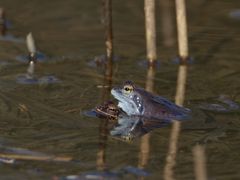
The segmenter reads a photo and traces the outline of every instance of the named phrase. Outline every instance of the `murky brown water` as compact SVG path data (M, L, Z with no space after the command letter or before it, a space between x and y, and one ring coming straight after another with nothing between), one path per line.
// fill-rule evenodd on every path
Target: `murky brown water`
M99 119L88 117L81 113L89 110L102 102L102 89L96 87L103 84L103 74L101 69L96 69L86 64L97 55L105 54L104 31L101 21L101 1L81 1L73 0L69 1L11 0L2 0L0 5L6 9L8 18L13 23L13 27L8 32L21 38L31 31L36 39L38 49L56 61L38 64L35 72L39 75L53 74L63 82L59 84L46 85L20 85L15 82L17 75L25 73L27 68L26 64L17 62L14 57L27 53L25 44L0 41L0 61L8 62L8 66L1 66L0 71L0 145L7 147L17 147L39 152L61 156L70 156L79 161L78 163L63 163L31 161L18 161L14 164L1 164L0 179L50 179L54 176L62 176L72 174L78 174L97 170L96 161L99 153L104 146L99 146L100 141L99 128L101 124ZM239 60L240 30L240 20L229 19L229 12L240 7L240 2L232 0L204 1L187 0L188 11L190 52L195 61L189 68L186 101L186 106L193 109L197 102L206 102L210 98L224 94L230 96L238 102L240 101L240 64ZM202 141L206 142L207 167L209 179L239 179L240 175L239 170L240 166L239 141L240 120L239 113L213 114L214 122L217 128L182 130L179 145L179 149L177 157L176 174L177 179L194 179L193 166L192 147L197 142ZM120 60L115 63L114 70L113 84L119 84L126 80L131 80L145 88L146 68L137 65L139 61L145 58L144 12L142 2L128 1L113 1L114 41L115 54ZM177 54L176 38L175 33L171 36L174 44L168 48L164 44L165 40L163 35L162 20L162 13L159 2L157 0L157 11L158 53L161 64L156 73L154 91L158 94L174 100L177 70L178 66L171 61ZM136 140L130 144L113 139L109 137L105 149L105 156L106 166L111 170L119 169L130 165L138 168L140 140ZM151 175L145 179L161 179L167 151L170 127L154 130L151 134L149 160L145 168ZM125 178L136 178L133 176L127 176Z

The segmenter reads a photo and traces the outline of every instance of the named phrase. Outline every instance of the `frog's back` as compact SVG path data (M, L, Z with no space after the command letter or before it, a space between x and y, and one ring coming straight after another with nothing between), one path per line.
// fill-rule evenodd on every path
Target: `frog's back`
M145 91L145 96L149 97L147 98L145 98L145 106L144 114L145 116L157 118L162 119L171 119L180 120L189 119L190 117L191 112L190 109L179 106L172 102L167 99L157 95L152 95L152 94Z

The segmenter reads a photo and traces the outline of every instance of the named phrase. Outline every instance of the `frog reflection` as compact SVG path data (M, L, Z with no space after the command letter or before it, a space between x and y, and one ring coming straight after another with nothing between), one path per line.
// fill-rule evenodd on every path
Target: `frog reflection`
M154 129L163 127L171 123L171 121L170 120L162 119L163 120L157 119L150 119L146 117L140 116L136 116L120 115L118 118L117 124L110 130L110 135L113 137L127 141L130 141L134 139L135 138L140 137L148 133Z
M170 123L171 123L171 120L165 119L157 119L149 118L142 116L135 115L129 116L116 105L111 101L108 101L100 105L95 108L96 115L101 118L105 118L109 120L108 129L111 136L115 138L127 141L130 141L147 133L156 128L159 128L165 126Z

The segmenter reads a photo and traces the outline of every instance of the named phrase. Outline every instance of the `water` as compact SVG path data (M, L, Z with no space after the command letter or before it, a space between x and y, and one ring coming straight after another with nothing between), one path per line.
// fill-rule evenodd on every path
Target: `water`
M45 62L36 64L36 72L37 76L53 75L60 79L62 83L54 84L22 85L15 82L17 75L26 73L27 64L16 61L15 57L27 53L26 46L21 43L8 42L0 41L0 60L7 61L8 65L0 68L0 133L1 131L0 142L2 146L9 147L22 148L51 155L73 157L77 162L18 161L14 164L1 164L0 179L52 179L73 174L77 175L97 171L97 162L101 165L101 159L97 159L104 151L106 165L110 171L115 172L127 167L138 167L140 140L129 143L124 142L108 137L105 145L103 140L107 138L101 135L99 130L103 125L99 119L86 116L82 112L89 110L102 103L102 87L104 79L102 69L95 69L87 63L105 52L104 41L104 31L101 21L101 1L79 1L75 0L67 1L42 1L38 0L30 1L3 0L1 4L7 10L7 18L12 22L13 26L8 32L19 38L25 37L27 33L33 32L37 46L37 49L56 61ZM240 98L239 94L240 88L239 81L240 75L239 48L240 40L239 36L240 28L239 20L229 18L229 13L240 6L239 2L231 0L207 1L202 0L196 1L192 0L187 2L188 11L190 52L195 61L189 68L187 90L185 106L193 109L198 102L211 103L211 99L222 95L227 95L239 102ZM179 149L177 157L176 174L177 179L194 179L192 149L196 142L206 142L206 149L208 177L212 179L240 179L239 137L240 123L239 112L225 114L213 114L214 128L201 128L189 130L182 130L179 145ZM115 55L121 58L116 63L113 70L114 74L113 82L114 86L126 80L132 80L140 86L145 87L146 76L147 70L142 66L138 66L139 62L145 59L145 46L143 2L125 1L113 1L114 41ZM177 70L177 64L171 61L177 56L177 47L175 43L169 47L164 46L161 12L157 2L157 12L158 54L161 61L160 66L156 73L154 92L170 99L174 100ZM151 133L149 161L144 169L151 174L145 179L161 179L169 141L170 126L155 130ZM124 173L120 177L136 179L136 175ZM173 39L176 43L176 34L172 34Z

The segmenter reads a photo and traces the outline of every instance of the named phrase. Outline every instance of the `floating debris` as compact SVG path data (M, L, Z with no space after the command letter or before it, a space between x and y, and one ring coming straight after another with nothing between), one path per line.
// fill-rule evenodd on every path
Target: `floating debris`
M150 173L146 171L143 169L131 166L127 166L121 169L128 173L133 174L137 176L150 176Z
M26 39L26 43L29 54L30 55L22 55L16 56L16 60L17 60L21 62L28 62L32 60L39 62L44 62L49 59L48 58L48 57L42 53L38 51L37 50L36 48L35 41L31 32L27 35Z
M0 8L0 41L9 41L17 43L22 43L25 41L21 38L18 38L12 35L7 33L8 28L12 25L11 24L6 18L5 12L3 8Z
M234 9L236 10L232 10L229 14L229 17L233 19L240 20L240 9Z
M54 161L67 162L72 161L72 157L58 156L52 155L48 155L44 153L33 151L27 149L14 147L11 147L0 145L0 151L1 149L0 158L0 162L1 160L3 161L10 162L15 159L16 160L28 160L45 161Z
M0 158L0 162L3 163L10 164L14 164L15 163L15 159L5 158Z
M240 110L240 105L232 100L226 96L224 95L219 96L216 100L217 102L218 103L214 103L208 104L210 103L204 103L200 105L199 104L199 108L203 110L215 112L222 113L228 113L235 112Z
M60 177L54 177L53 180L103 180L101 179L108 180L117 180L121 179L120 176L120 174L115 172L105 171L101 172L97 172L93 171L95 172L90 172L84 173L80 175L71 175Z
M0 41L7 41L17 43L24 43L24 39L22 38L14 37L16 36L9 34L7 34L3 36L0 36Z
M78 175L70 175L62 177L54 177L53 180L94 180L103 180L101 179L110 180L116 180L123 179L124 177L124 175L133 175L139 177L148 176L152 175L151 174L144 170L136 167L131 166L127 166L120 169L116 170L96 171L88 172Z

